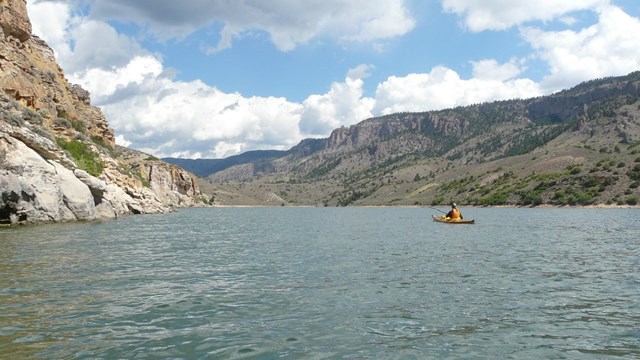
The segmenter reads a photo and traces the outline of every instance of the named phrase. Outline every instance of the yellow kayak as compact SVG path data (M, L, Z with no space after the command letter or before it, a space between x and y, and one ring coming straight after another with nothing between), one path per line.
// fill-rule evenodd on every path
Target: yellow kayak
M433 220L437 222L453 224L474 224L476 220L472 219L466 219L454 220L446 219L445 217L441 216L433 215Z

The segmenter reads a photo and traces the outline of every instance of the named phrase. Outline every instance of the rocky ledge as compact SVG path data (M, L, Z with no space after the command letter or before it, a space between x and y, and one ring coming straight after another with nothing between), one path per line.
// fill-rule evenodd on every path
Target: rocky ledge
M71 140L78 144L85 144L86 150L103 169L96 177L77 165L78 161L69 152L62 149L48 130L34 125L17 126L6 121L20 123L24 114L30 112L5 97L0 97L0 134L0 225L76 221L89 221L99 219L111 219L123 214L165 213L176 207L202 206L207 204L208 198L201 194L195 182L194 176L175 166L167 164L148 155L121 147L105 148L89 141ZM12 112L6 109L7 104L13 105Z

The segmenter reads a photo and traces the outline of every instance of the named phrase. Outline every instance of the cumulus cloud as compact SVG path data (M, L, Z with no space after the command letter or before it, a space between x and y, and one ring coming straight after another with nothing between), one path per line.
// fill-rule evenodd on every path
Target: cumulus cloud
M474 0L442 0L443 10L462 16L465 26L472 31L477 32L488 30L502 30L531 21L537 20L548 21L556 19L567 13L583 10L589 10L608 5L611 0L571 0L567 1L549 0L523 1L487 0L480 1Z
M108 89L101 95L106 104L101 106L112 126L118 130L123 139L136 148L159 156L210 157L224 157L240 152L260 148L284 148L292 146L301 139L298 127L300 105L278 98L243 97L236 93L224 93L199 81L184 82L150 73L129 74L131 80L127 85L115 86L111 94ZM109 73L86 73L87 79L78 79L81 83L95 84L90 77L97 76L112 84L117 84L123 72L116 71ZM135 59L131 62L152 60L149 59ZM126 92L129 96L120 96L118 92ZM118 101L110 101L109 96L116 97ZM145 67L131 66L133 70Z
M497 1L443 0L444 8L462 15L470 29L499 29L535 19L566 18L568 11L598 6L598 23L580 30L548 31L540 27L522 27L519 33L539 59L550 65L548 73L541 83L522 77L531 58L515 58L503 63L489 58L470 61L473 75L466 79L455 70L446 66L437 66L425 72L388 77L377 85L374 95L366 95L365 82L377 68L372 64L362 64L345 71L345 79L331 83L324 93L308 95L302 102L293 102L281 97L249 97L236 93L227 93L199 80L178 81L172 70L165 67L161 57L146 50L134 39L118 33L105 19L143 23L151 33L172 38L184 36L213 22L221 22L221 40L214 48L219 49L231 46L233 39L247 31L258 30L269 33L275 45L282 50L289 50L315 37L331 37L340 41L371 41L401 35L415 25L400 0L347 1L333 0L302 2L290 0L227 2L212 0L196 0L185 3L165 0L94 0L90 18L72 10L71 1L29 0L29 10L36 34L40 34L54 49L71 82L80 84L91 92L93 103L103 109L111 126L115 129L117 142L158 156L219 158L254 149L287 149L307 137L326 137L333 129L354 124L369 117L405 111L426 111L503 99L538 96L591 78L627 73L640 68L640 21L603 1L591 0L573 1L568 5L542 1L536 5L552 12L544 16L525 3ZM472 20L484 12L489 12L484 21Z
M133 56L124 66L107 68L108 69L96 67L72 73L68 75L71 82L79 83L91 90L92 97L92 101L99 106L117 102L125 97L141 93L145 91L145 87L142 86L145 79L153 79L161 77L163 70L163 66L159 59L152 56Z
M356 79L364 79L368 77L369 77L371 71L375 70L375 66L370 64L360 64L362 65L358 65L356 68L350 69L347 73L347 78L355 80Z
M376 104L373 112L380 114L387 114L406 111L423 111L447 108L485 102L494 100L540 96L541 92L537 84L531 80L525 79L502 81L489 78L484 79L474 78L466 80L462 79L458 73L453 70L443 66L437 66L430 73L410 74L404 77L390 77L378 86L376 92ZM498 67L492 61L493 67Z
M27 2L29 16L31 20L33 33L43 38L56 52L57 56L68 56L71 51L68 39L67 27L71 20L70 12L71 8L69 4L57 2L50 2L34 3L34 1Z
M363 64L348 70L343 81L333 83L325 94L311 94L301 103L291 102L283 98L271 97L245 97L237 93L225 93L198 80L188 82L175 80L162 64L162 59L146 52L133 40L119 35L106 23L86 18L74 18L69 14L64 25L65 31L53 38L60 61L65 68L72 69L68 74L71 81L82 85L92 93L92 101L103 109L111 126L116 128L117 142L162 157L167 156L219 158L254 149L287 149L306 137L324 137L337 127L351 125L370 117L397 111L422 111L501 98L537 95L535 86L526 80L513 80L503 83L498 79L516 76L516 64L501 64L486 60L475 65L488 78L484 80L462 80L456 72L440 66L428 74L412 74L405 77L390 77L379 86L374 98L364 96L364 81L376 67L369 64ZM100 34L104 36L104 42L95 46L96 53L91 53L90 43L81 39ZM96 55L113 46L115 54L104 54L106 60ZM74 63L76 55L83 60ZM127 49L121 55L118 48ZM51 3L40 3L34 8Z
M233 39L251 31L263 31L269 34L272 41L280 50L289 51L315 37L330 37L345 41L371 41L388 39L406 34L415 27L415 21L405 6L404 0L315 0L302 2L298 0L248 0L244 1L204 0L177 1L172 0L92 0L90 17L104 21L114 20L125 23L135 23L146 28L150 34L162 40L183 38L199 29L212 26L220 30L218 36L207 49L212 52L223 50L232 46ZM40 0L41 3L51 1L73 3L73 0Z
M325 136L334 129L343 125L351 125L372 116L372 109L374 105L374 99L363 97L363 87L364 81L358 77L353 77L358 73L364 69L361 67L350 71L344 82L338 83L333 83L328 93L321 95L311 95L304 101L303 106L300 123L300 130L308 136L313 137Z
M473 77L482 80L490 80L505 81L514 78L524 71L519 65L515 59L513 59L507 63L503 64L499 64L495 59L485 59L478 61L471 61L473 68Z
M147 53L136 41L117 33L115 29L105 22L92 20L75 13L72 7L62 2L40 2L28 1L28 11L33 24L33 32L41 37L55 50L58 61L64 65L66 72L71 73L96 68L108 69L126 65L132 56Z
M567 30L563 31L547 31L537 28L527 28L522 31L524 37L537 51L539 57L549 63L551 73L543 79L542 83L547 92L559 90L586 80L607 76L622 75L640 69L640 20L627 14L619 8L614 6L608 6L600 9L598 23L578 31Z

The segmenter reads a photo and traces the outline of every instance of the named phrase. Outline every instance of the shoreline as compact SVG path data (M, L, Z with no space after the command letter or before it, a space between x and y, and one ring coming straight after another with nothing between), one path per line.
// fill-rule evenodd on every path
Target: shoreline
M460 204L458 208L471 208L480 209L484 208L505 209L514 209L518 208L527 209L609 209L640 209L640 205L633 205L599 204L582 206L578 205L566 205L560 206L545 204L537 206L500 205L490 206L481 206ZM449 208L449 205L438 205L434 206L420 205L359 205L342 207L334 206L295 205L287 205L283 206L277 205L221 205L217 204L209 207L216 208L432 208L436 209L441 208Z

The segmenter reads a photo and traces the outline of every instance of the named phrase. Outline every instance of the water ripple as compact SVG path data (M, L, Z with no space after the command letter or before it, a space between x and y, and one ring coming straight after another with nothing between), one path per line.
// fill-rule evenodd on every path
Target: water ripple
M143 359L168 358L202 359L247 358L348 358L367 359L390 358L532 358L640 358L640 304L640 245L633 220L638 210L520 209L469 209L464 214L479 220L473 227L451 227L433 223L423 209L368 208L326 209L267 209L188 209L175 214L126 217L111 222L14 228L0 232L0 358L120 358ZM525 221L505 224L504 219L516 213Z

